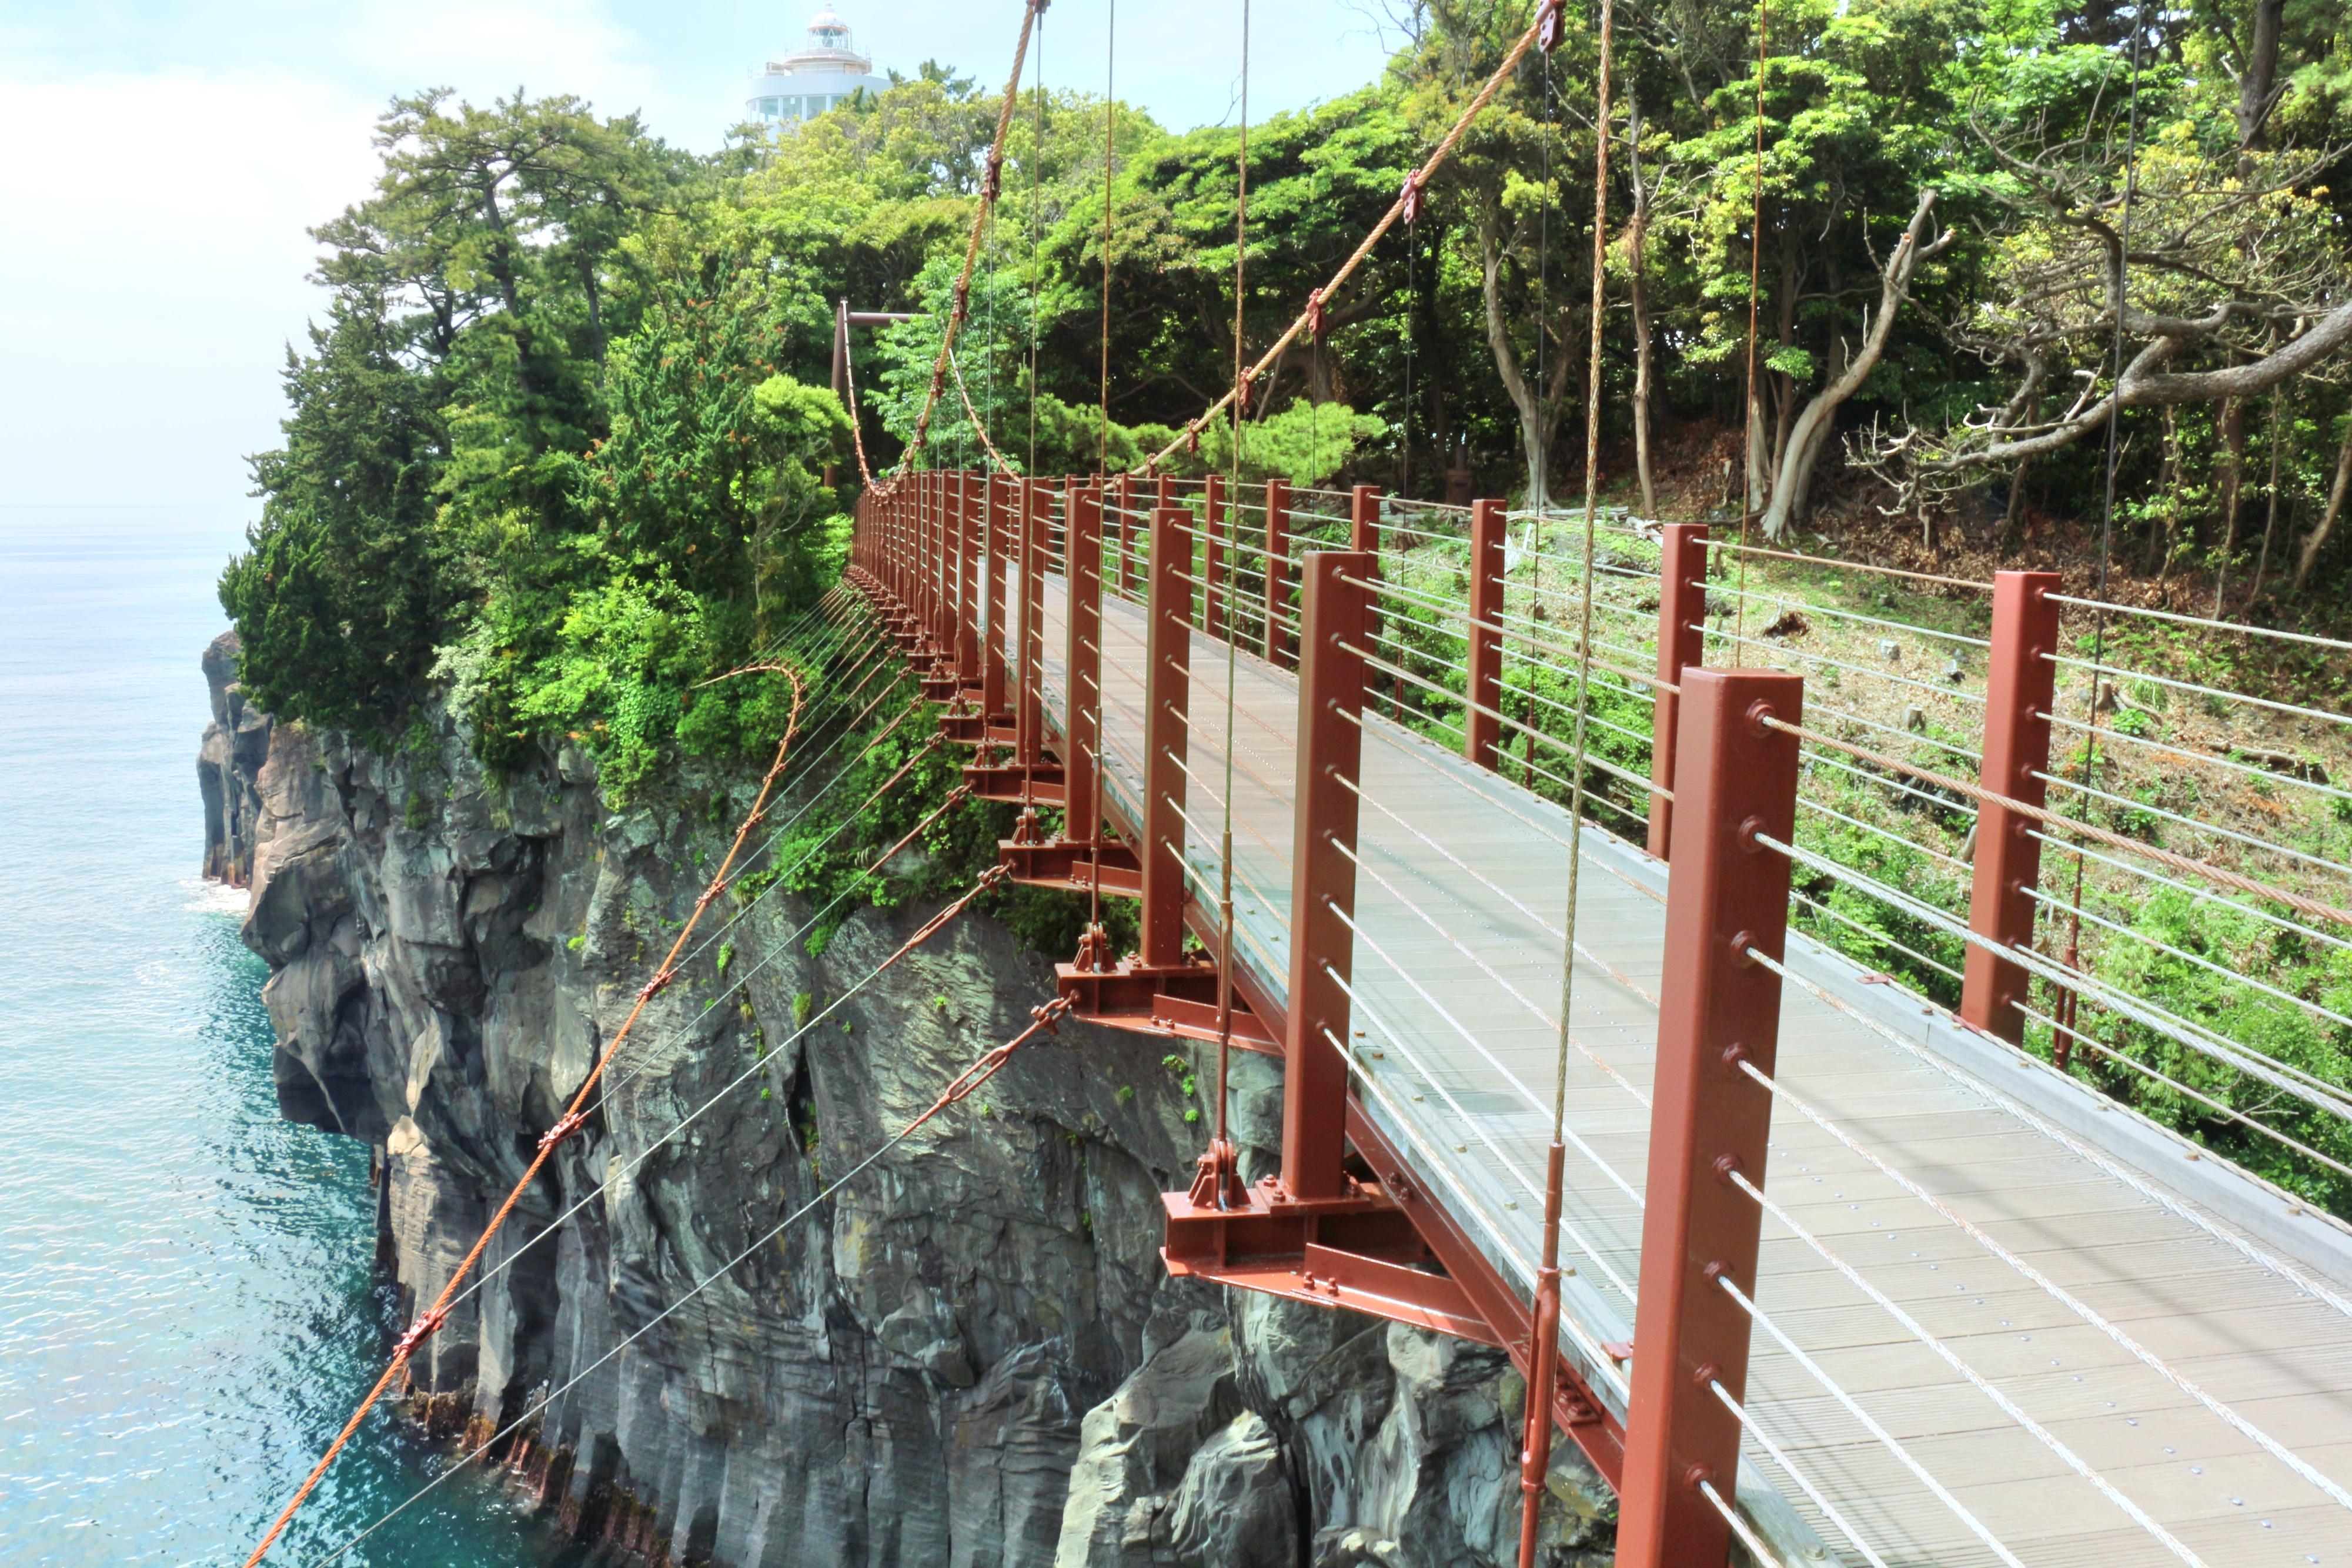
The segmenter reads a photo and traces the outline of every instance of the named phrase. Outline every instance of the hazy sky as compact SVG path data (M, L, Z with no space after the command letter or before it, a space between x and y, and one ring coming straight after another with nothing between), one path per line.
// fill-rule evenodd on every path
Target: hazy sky
M754 5L740 0L0 0L0 505L150 505L218 523L250 511L243 455L277 444L283 354L318 303L304 277L316 251L304 231L364 193L372 171L371 120L391 93L434 84L478 99L510 90L579 93L607 113L640 109L656 132L694 150L712 150L740 113L750 68L799 43L818 0ZM1118 92L1178 129L1229 117L1240 63L1241 0L1117 0ZM1384 55L1361 0L1255 0L1252 18L1252 117L1345 92L1375 76ZM1020 0L835 0L878 67L909 71L927 57L1000 84L1019 27ZM1109 0L1060 0L1046 15L1042 48L1046 81L1101 89Z

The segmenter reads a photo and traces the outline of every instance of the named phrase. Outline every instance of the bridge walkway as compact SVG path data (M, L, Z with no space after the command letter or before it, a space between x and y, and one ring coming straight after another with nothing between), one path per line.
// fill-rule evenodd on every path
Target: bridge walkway
M2279 1200L2141 1125L2122 1154L2083 1137L2125 1124L2085 1090L1792 932L1766 1195L1784 1216L1765 1218L1740 1498L1743 1511L1804 1561L1853 1561L1856 1535L1890 1564L2131 1564L2179 1560L2158 1539L1885 1309L1888 1301L2206 1563L2352 1564L2352 1513L1796 1108L1790 1096L2067 1291L2168 1367L2294 1451L2337 1487L2352 1486L2352 1317L2192 1219L2260 1223ZM1531 1292L1538 1251L1568 866L1568 812L1384 718L1368 717L1360 787L1353 1058L1362 1105L1505 1276ZM1586 826L1570 1051L1562 1349L1622 1419L1634 1313L1666 869L1633 845ZM1276 998L1286 989L1297 685L1291 674L1244 653L1234 658L1232 753L1237 960ZM1226 644L1192 632L1186 837L1198 895L1213 905L1226 759ZM1143 607L1104 595L1105 801L1130 824L1140 820L1144 700ZM1046 712L1066 711L1064 581L1046 578ZM2301 1263L2342 1281L2352 1249L2307 1246Z

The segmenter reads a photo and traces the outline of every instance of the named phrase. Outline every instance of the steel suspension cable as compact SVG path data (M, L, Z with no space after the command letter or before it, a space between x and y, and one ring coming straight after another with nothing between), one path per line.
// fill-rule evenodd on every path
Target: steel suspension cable
M1534 1568L1551 1438L1560 1282L1559 1257L1570 1050L1593 1054L1573 1040L1571 1030L1589 736L1602 340L1604 325L1613 0L1600 0L1590 347L1586 398L1585 506L1576 704L1572 729L1565 929L1552 1113L1535 1332L1521 1480L1523 1503L1518 1560L1521 1568ZM1645 1105L1650 1102L1604 1062L1604 1070Z
M1115 171L1115 68L1116 0L1107 0L1105 124L1104 161L1099 405L1097 473L1108 477L1108 448L1111 319L1111 253L1113 235L1113 181ZM1096 821L1099 823L1099 808L1097 804Z
M1422 188L1450 156L1473 121L1492 100L1536 42L1539 24L1531 22L1431 154L1409 178L1398 196L1325 286L1311 292L1307 307L1246 371L1244 380L1255 382L1303 331L1320 329L1322 314L1331 299L1410 207L1417 210ZM1196 440L1208 423L1224 411L1236 393L1230 388L1198 416L1193 417L1162 449L1140 462L1132 472L1141 475L1156 472L1159 465L1189 442ZM1539 10L1551 0L1538 0Z
M1216 1207L1227 1207L1227 1179L1234 1157L1228 1133L1228 1103L1234 990L1233 968L1235 914L1233 894L1234 843L1233 840L1238 640L1228 603L1223 631L1226 651L1224 690L1224 786L1221 804L1219 914L1221 940L1218 968L1217 1088L1213 1159L1217 1163ZM1249 392L1244 376L1248 171L1248 90L1250 55L1250 0L1242 0L1239 134L1236 159L1235 241L1231 474L1232 499L1224 518L1203 518L1204 526L1237 537L1244 413ZM1218 542L1213 532L1205 549L1213 549ZM1204 623L1209 607L1204 598Z
M2101 730L2101 672L2110 614L2107 609L2120 444L2121 389L2125 369L2125 330L2128 292L2129 235L2136 196L2141 47L2145 29L2136 11L2133 27L2125 176L2114 277L2116 318L2109 352L2116 393L2109 399L2103 459L2103 507L2094 599L2098 604L2094 619L2092 674L2087 702L2089 723L2080 771L2080 783L2089 787L2095 774ZM2081 967L2081 923L2079 916L2070 919L2063 962L2070 970ZM2054 1002L2071 1034L2075 1016L2075 998L2061 988ZM2087 862L2076 856L2072 904L2078 909L2083 905Z
M1756 449L1761 434L1758 401L1757 371L1759 323L1761 207L1764 174L1765 81L1769 26L1769 0L1757 0L1757 59L1751 209L1751 256L1744 414L1743 503L1739 534L1738 595L1735 602L1736 632L1744 636L1748 528L1761 498L1758 485L1759 464Z
M1014 59L1000 107L992 141L987 158L980 206L969 235L964 259L953 294L953 303L914 433L887 486L894 489L926 446L932 412L942 390L956 334L967 314L971 278L979 254L984 226L992 235L994 205L1000 193L1003 147L1017 98L1019 82L1035 24L1048 0L1027 0ZM993 288L990 307L993 310Z
M1039 307L1041 286L1039 257L1042 248L1042 186L1045 136L1045 99L1042 84L1044 45L1044 9L1041 5L1034 14L1037 25L1036 53L1033 72L1034 119L1030 172L1032 178L1032 241L1027 270L1030 298L1030 332L1028 378L1029 424L1027 474L1037 474L1038 418Z

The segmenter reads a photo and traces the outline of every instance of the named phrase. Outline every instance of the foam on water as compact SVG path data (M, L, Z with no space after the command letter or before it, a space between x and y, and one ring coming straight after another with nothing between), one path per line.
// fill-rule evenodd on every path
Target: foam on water
M247 894L196 880L204 830L193 760L207 711L198 655L222 624L211 582L237 533L165 513L0 510L0 690L8 696L0 747L0 1563L67 1565L237 1563L380 1366L392 1305L373 1286L373 1220L364 1148L278 1119L271 1082L272 1034L258 994L267 971L236 937ZM344 1563L424 1568L543 1563L548 1554L493 1483L457 1481ZM359 1437L272 1561L308 1562L422 1483L445 1459L383 1416Z

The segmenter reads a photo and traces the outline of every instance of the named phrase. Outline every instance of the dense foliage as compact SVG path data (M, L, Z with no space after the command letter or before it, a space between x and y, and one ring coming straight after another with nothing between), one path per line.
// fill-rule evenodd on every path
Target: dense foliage
M2203 577L2307 620L2340 600L2352 428L2331 322L2352 335L2343 149L2352 138L2345 13L2327 0L2245 0L2159 11L2016 0L1811 0L1774 10L1760 67L1747 10L1643 2L1620 7L1603 355L1604 478L1636 481L1649 510L1757 501L1771 528L1899 512L1932 539L1996 524L1999 535L2088 539L2099 511L2105 405L2126 361L2117 492L2125 567ZM382 121L376 193L317 231L332 302L289 367L285 445L255 460L262 516L222 581L257 697L282 714L397 740L435 678L451 682L496 766L576 735L625 793L670 754L739 752L765 724L773 683L746 679L692 702L692 682L742 663L829 579L842 551L850 418L827 385L835 302L930 314L853 341L866 444L878 467L912 434L982 184L997 99L969 77L929 64L887 92L783 135L696 158L568 98L457 104L439 92L396 100ZM1244 350L1268 343L1359 239L1509 44L1524 7L1496 0L1426 0L1399 8L1410 37L1379 83L1250 128L1250 218L1236 235L1234 127L1173 134L1119 105L1106 171L1104 103L1075 90L1024 94L931 459L983 462L962 397L1013 465L1045 473L1133 464L1231 379L1235 243L1245 243ZM1557 53L1529 57L1402 227L1258 389L1241 465L1315 484L1345 474L1411 493L1548 494L1579 484L1590 313L1596 37L1575 15ZM1172 466L1230 465L1232 436L1220 429ZM1756 418L1744 420L1753 301Z

